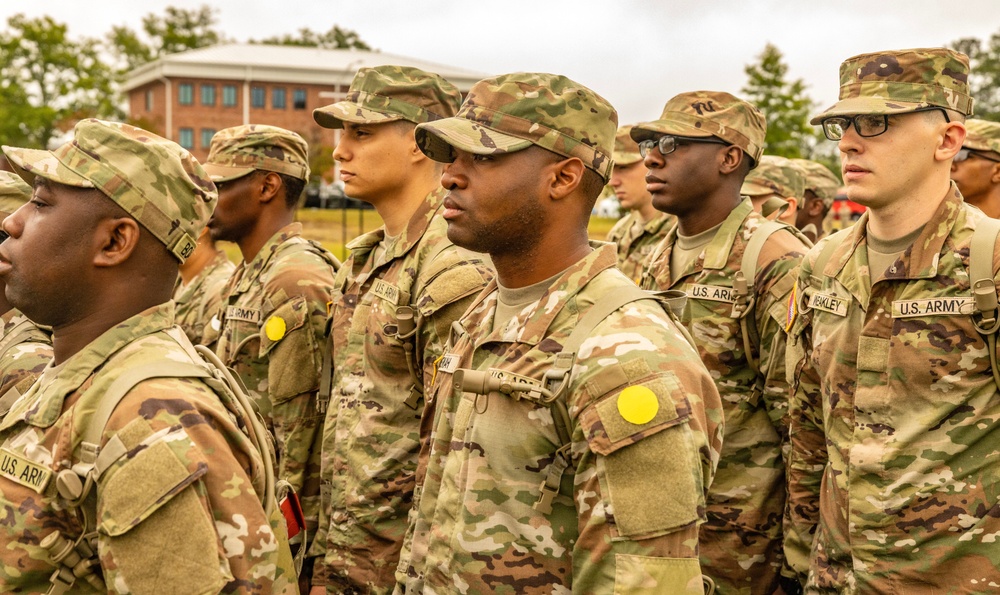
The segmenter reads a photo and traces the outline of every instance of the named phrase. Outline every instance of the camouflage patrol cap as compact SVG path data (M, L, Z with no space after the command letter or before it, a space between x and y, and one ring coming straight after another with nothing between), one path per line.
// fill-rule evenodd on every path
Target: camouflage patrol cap
M0 171L0 214L10 215L31 199L33 192L32 187L27 184L18 174L5 171Z
M619 128L615 138L615 142L613 154L613 158L615 166L622 165L629 165L641 161L642 157L639 151L638 144L631 138L630 133L633 126L624 126Z
M474 154L502 154L523 150L533 144L565 157L576 157L607 181L611 174L614 139L617 128L617 113L610 103L588 88L560 75L521 72L508 74L480 81L473 86L457 115L450 118L418 125L416 135L417 144L425 154L439 162L454 161L456 148Z
M76 125L73 140L52 151L17 148L4 146L3 150L19 175L31 185L36 175L69 186L98 189L120 206L165 245L181 263L193 252L197 238L213 212L217 201L216 189L206 171L190 153L174 142L144 130L125 124L86 118Z
M804 171L805 175L805 190L811 190L828 208L834 203L837 191L841 184L838 178L825 166L817 162L806 159L793 159L792 161Z
M978 151L989 151L1000 154L1000 122L995 122L976 119L970 119L965 122L967 131L967 135L962 147Z
M316 109L313 113L314 120L321 126L334 129L343 128L343 121L362 124L367 124L406 120L417 124L454 116L462 101L461 93L454 85L438 75L413 67L388 65L360 69L355 75L345 100Z
M242 125L219 130L213 137L204 167L214 182L225 182L245 176L256 170L261 170L286 174L302 180L308 180L310 171L308 163L308 146L305 140L297 133L278 127L266 125Z
M832 116L864 114L891 114L904 113L927 107L939 107L953 109L967 116L973 113L973 99L970 95L968 77L970 72L968 55L946 48L923 48L863 54L849 58L840 65L840 101L810 120L815 125Z
M745 179L741 189L741 194L749 196L760 196L775 194L782 198L788 198L792 197L801 199L804 195L805 187L805 172L789 159L779 156L763 155L758 165Z
M659 119L634 126L631 132L632 138L637 142L658 137L665 134L687 137L701 138L714 136L740 148L753 160L752 165L756 164L762 155L766 130L766 120L760 111L753 105L726 92L696 91L678 94L667 102Z

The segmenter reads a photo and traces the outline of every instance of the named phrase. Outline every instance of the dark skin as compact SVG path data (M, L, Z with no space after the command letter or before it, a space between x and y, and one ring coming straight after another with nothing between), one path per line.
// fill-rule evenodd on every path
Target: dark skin
M591 252L587 232L587 223L596 196L590 196L584 183L585 167L579 158L564 158L539 147L534 146L514 153L484 157L458 150L455 161L445 166L440 183L451 192L445 199L445 217L449 224L448 237L458 245L475 251L486 252L491 256L500 284L510 288L525 287L545 280L568 268ZM530 213L530 224L519 220L519 214Z
M805 190L805 199L802 207L797 210L796 215L795 227L800 230L812 223L818 231L822 228L823 222L829 209L826 206L820 198L811 190ZM812 241L816 239L811 233L806 233L807 237Z
M0 247L0 275L6 282L6 298L36 323L52 326L54 363L59 365L118 323L170 299L177 273L177 261L169 254L164 245L99 190L75 188L38 178L32 201L4 220L3 229L11 236ZM50 254L67 256L59 259L47 258ZM75 238L66 239L67 231L73 231Z
M655 148L647 152L644 163L648 171L646 176L647 188L653 197L653 203L658 210L678 216L678 231L681 235L692 236L712 228L724 221L731 211L742 202L740 188L749 169L749 159L738 146L704 143L686 143L680 142L674 151L665 156Z
M213 216L208 225L213 240L233 241L239 245L244 261L251 262L269 239L281 229L294 221L295 206L287 206L285 198L285 188L280 176L276 173L259 170L238 179L218 184L219 203Z

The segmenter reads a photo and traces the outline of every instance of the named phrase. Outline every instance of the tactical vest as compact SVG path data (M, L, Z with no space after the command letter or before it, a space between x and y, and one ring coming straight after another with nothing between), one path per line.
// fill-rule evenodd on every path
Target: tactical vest
M99 564L97 551L96 486L104 472L127 453L127 448L116 434L104 446L100 445L108 421L122 399L139 383L154 378L198 378L211 388L227 411L235 417L238 427L250 440L263 462L264 477L251 477L266 513L270 517L275 505L274 450L270 437L244 390L213 352L202 346L194 347L180 328L175 326L165 331L193 361L187 362L167 360L128 369L112 379L96 382L81 395L79 402L98 399L99 405L86 421L79 445L73 451L73 466L59 472L55 478L57 491L66 504L66 510L76 511L84 527L83 535L76 537L52 532L40 541L40 546L50 552L50 562L57 568L51 578L50 595L57 595L71 591L75 582L81 578L100 591L106 590L103 580L93 571Z
M0 341L0 358L10 349L28 341L32 341L51 345L51 339L48 334L25 317L9 331ZM22 382L17 385L13 386L0 396L0 420L4 417L24 391L28 389L33 382L27 383Z

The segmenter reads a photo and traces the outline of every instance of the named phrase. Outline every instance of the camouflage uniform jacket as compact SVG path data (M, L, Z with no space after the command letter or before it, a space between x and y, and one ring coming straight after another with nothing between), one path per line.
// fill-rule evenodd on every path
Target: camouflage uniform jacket
M451 327L493 275L480 257L455 246L446 238L447 224L439 214L444 192L443 187L429 194L410 220L407 229L384 251L375 250L386 236L383 228L364 235L350 243L351 255L336 275L332 314L333 391L324 426L323 449L323 505L320 528L312 553L320 554L325 544L325 562L317 561L312 584L326 584L332 593L352 588L365 592L391 592L413 493L418 452L429 435L432 412L418 392L411 401L412 369L420 376L419 390L429 385L435 362L442 354ZM399 339L398 310L413 307L416 332L405 339ZM409 343L414 351L408 354L403 344Z
M971 235L985 215L965 203L953 183L948 195L919 237L873 286L870 282L866 232L867 212L854 227L835 233L812 249L803 261L795 302L799 314L792 327L788 365L795 368L791 409L792 449L789 470L789 501L794 530L785 537L789 559L813 593L979 593L996 590L1000 582L1000 550L995 542L1000 530L996 453L1000 438L1000 394L993 378L986 340L974 327L968 304L971 300L968 266ZM813 268L827 241L837 244L822 272ZM994 255L993 271L1000 260L1000 252Z
M673 216L662 213L645 223L642 222L638 212L633 210L629 212L612 227L607 237L607 241L616 244L618 253L618 267L628 277L638 284L641 279L642 273L656 247L662 240L676 220Z
M327 315L335 270L333 257L321 247L300 237L301 224L293 223L280 230L264 245L252 261L238 266L226 288L227 301L216 351L222 360L237 372L257 406L274 438L278 460L277 479L287 481L300 496L309 536L314 533L317 523L320 495L320 453L323 417L317 406L317 398Z
M156 378L140 382L124 395L105 426L101 449L114 440L124 447L122 455L111 463L81 507L96 521L100 566L95 569L103 593L161 593L166 588L177 592L294 593L296 581L286 540L275 535L284 528L277 513L269 523L258 497L263 460L210 386L198 378ZM45 593L54 569L39 542L55 531L72 541L83 532L79 509L73 510L57 489L56 475L79 461L82 435L107 388L122 375L138 367L165 361L196 363L186 337L174 327L172 302L145 311L114 326L58 367L47 367L36 384L18 401L0 426L0 496L2 502L0 592ZM96 592L88 583L78 579L72 593Z
M575 327L594 302L633 283L615 268L615 247L605 243L565 271L538 302L530 304L502 328L492 329L498 294L495 280L477 299L452 333L449 352L437 367L433 393L437 408L426 472L419 494L407 567L396 574L407 593L643 593L703 593L697 551L698 524L704 520L704 489L712 480L722 437L721 403L715 385L675 323L654 300L634 301L606 317L580 346L568 389L557 394L569 417L569 444L563 444L554 422L556 412L524 392L519 400L497 391L484 396L464 392L453 382L458 368L487 371L495 377L538 385ZM537 507L543 481L558 488L549 510ZM647 397L647 416L637 419L630 408L637 392Z
M751 202L745 199L725 220L717 234L687 270L674 272L669 269L671 252L677 237L676 227L669 233L655 254L643 280L644 289L678 289L689 296L681 319L693 337L703 362L709 368L722 396L726 419L726 434L716 477L708 493L708 521L701 529L700 543L704 573L714 579L723 594L735 592L773 593L783 562L781 552L785 483L783 450L787 449L787 417L788 386L784 365L786 306L795 278L794 272L807 247L794 228L789 227L771 234L761 251L752 290L753 308L746 327L758 337L750 343L759 372L748 363L740 321L733 317L733 281L750 238L764 218L753 211Z
M176 304L176 322L185 332L191 341L196 344L209 344L205 339L206 326L219 309L224 300L224 290L235 268L224 252L220 251L190 283L185 286L179 281L174 296ZM222 319L220 314L217 319Z
M49 331L41 329L16 309L12 308L0 317L2 328L0 336L0 419L7 412L19 396L25 393L34 382L52 358L51 336ZM16 390L7 394L12 388Z

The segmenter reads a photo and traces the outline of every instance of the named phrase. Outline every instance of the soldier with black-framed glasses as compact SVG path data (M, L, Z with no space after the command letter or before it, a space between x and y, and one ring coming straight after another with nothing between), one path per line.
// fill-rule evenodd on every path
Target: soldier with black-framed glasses
M962 148L952 160L951 176L967 203L974 205L992 218L1000 218L1000 123L975 119L966 120L967 135Z

